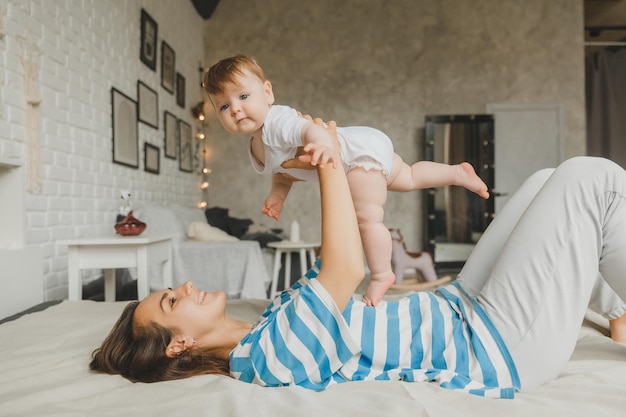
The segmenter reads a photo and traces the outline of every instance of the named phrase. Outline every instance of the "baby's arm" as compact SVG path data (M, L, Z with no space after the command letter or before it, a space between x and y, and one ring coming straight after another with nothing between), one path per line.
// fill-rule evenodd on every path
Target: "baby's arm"
M304 125L301 132L302 140L302 144L305 146L310 143L316 145L310 155L312 165L323 167L328 163L332 163L332 167L336 168L339 163L338 156L334 151L333 139L324 127L315 124L311 122Z
M270 193L266 199L262 211L266 215L278 221L280 220L280 215L285 200L289 192L294 181L290 177L280 173L272 174L272 187Z

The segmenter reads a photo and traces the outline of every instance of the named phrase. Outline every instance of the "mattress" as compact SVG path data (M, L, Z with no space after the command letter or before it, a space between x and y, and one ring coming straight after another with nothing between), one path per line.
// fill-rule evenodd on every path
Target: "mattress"
M149 384L129 382L122 377L92 373L88 368L91 353L104 338L127 302L63 301L44 310L31 313L0 325L0 416L167 416L336 416L487 416L626 416L626 345L615 343L607 335L607 323L600 317L589 312L582 327L575 352L560 376L552 383L519 392L514 400L488 399L444 389L433 384L380 381L346 383L333 386L322 392L314 392L298 387L266 388L234 380L224 376L204 375L182 380ZM253 321L268 303L265 299L228 300L228 313L237 318Z

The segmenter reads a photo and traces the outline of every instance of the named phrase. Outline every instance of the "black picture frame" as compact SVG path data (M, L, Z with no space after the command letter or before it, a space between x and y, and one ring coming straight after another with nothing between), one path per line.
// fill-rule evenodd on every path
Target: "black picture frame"
M157 55L157 44L158 26L155 20L148 14L146 10L142 8L141 11L140 30L141 34L140 51L140 60L153 71L156 71Z
M159 174L160 170L160 148L154 145L145 142L144 147L144 170L150 173Z
M177 105L183 108L185 107L186 91L186 82L184 77L180 73L176 73L176 101Z
M112 119L112 144L113 162L138 169L139 163L138 129L137 116L137 102L112 86L111 91Z
M161 46L161 86L167 91L173 94L175 92L176 74L175 61L176 59L175 52L167 42L162 41Z
M178 122L178 134L179 154L180 158L179 163L179 167L180 171L188 172L192 172L193 168L192 143L192 134L191 125L179 119Z
M137 111L138 120L158 130L158 96L157 92L141 81L137 81L137 97L138 113Z
M175 115L167 111L164 111L164 156L171 159L177 159L177 123L178 119Z

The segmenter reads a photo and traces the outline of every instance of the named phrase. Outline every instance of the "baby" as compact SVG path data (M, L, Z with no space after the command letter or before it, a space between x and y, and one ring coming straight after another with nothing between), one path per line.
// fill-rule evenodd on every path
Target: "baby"
M455 185L462 186L484 198L489 198L487 186L476 174L471 164L465 162L454 166L427 161L421 161L409 166L394 151L391 140L382 132L369 127L337 127L341 153L341 161L334 159L332 139L323 127L301 117L294 108L274 104L272 85L255 59L247 56L237 55L223 60L212 66L205 75L203 84L216 110L217 115L224 128L231 133L249 135L248 153L253 167L258 173L272 176L272 186L262 211L268 216L278 221L285 201L294 180L317 180L316 170L286 169L280 164L302 154L304 144L313 143L317 145L310 157L312 165L342 165L346 172L357 217L366 260L370 271L370 281L363 299L369 305L376 305L396 279L391 267L392 241L389 231L383 223L384 207L388 190L405 192L420 189Z

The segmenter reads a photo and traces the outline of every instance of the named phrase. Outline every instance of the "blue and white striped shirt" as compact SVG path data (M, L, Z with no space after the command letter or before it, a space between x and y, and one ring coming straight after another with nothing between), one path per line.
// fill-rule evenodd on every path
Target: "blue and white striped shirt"
M351 300L342 314L323 286L316 280L317 268L313 268L289 290L282 293L267 308L260 323L244 338L230 354L231 374L234 378L264 386L279 386L296 385L319 391L337 383L362 380L393 380L434 382L445 388L459 390L483 396L512 398L520 383L515 365L501 337L480 305L455 282L434 292L419 292L397 301L381 302L375 307L369 307L360 301Z

